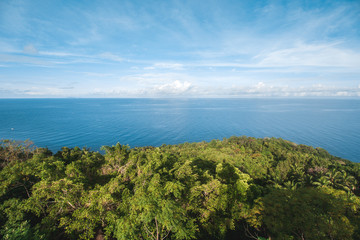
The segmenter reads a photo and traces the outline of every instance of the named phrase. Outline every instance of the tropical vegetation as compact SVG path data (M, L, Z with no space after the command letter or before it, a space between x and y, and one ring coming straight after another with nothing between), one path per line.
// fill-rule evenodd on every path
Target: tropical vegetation
M177 239L360 239L360 164L332 156L323 149L297 144L281 139L269 138L259 139L244 136L204 142L130 148L126 145L104 146L101 153L85 149L66 147L54 154L46 148L35 148L29 141L19 142L4 140L0 142L0 238L6 239Z

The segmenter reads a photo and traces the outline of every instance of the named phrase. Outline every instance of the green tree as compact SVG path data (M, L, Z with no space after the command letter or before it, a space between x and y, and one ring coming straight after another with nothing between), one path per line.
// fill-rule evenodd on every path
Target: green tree
M352 239L352 235L356 226L353 225L350 221L354 212L348 207L350 203L346 200L338 198L320 189L306 188L302 188L297 190L292 190L280 189L274 190L264 197L263 202L263 221L268 229L272 239Z

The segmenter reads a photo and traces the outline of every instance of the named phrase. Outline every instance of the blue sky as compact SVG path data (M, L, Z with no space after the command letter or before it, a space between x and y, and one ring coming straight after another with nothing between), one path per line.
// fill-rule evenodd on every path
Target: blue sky
M120 1L34 1L0 0L0 98L83 97L360 97L360 1L226 1L199 0L185 1Z

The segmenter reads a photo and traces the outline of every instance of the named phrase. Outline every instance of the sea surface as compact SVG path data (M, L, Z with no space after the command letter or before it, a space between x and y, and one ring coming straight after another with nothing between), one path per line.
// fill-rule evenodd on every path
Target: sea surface
M360 162L360 99L355 99L0 99L0 139L24 140L29 139L39 147L47 147L54 152L60 150L62 146L73 147L88 147L97 152L102 145L113 145L118 142L133 147L150 145L155 146L188 142L208 141L232 136L273 137L286 139L299 144L304 144L324 148L334 155L356 162Z

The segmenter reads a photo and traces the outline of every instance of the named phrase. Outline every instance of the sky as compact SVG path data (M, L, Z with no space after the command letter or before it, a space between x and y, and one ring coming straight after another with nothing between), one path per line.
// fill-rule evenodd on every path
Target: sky
M60 1L36 0L0 0L0 98L108 98L155 97L222 97L360 97L360 1L336 1L306 0L302 1L226 0L181 0L177 1L109 0L64 0Z

